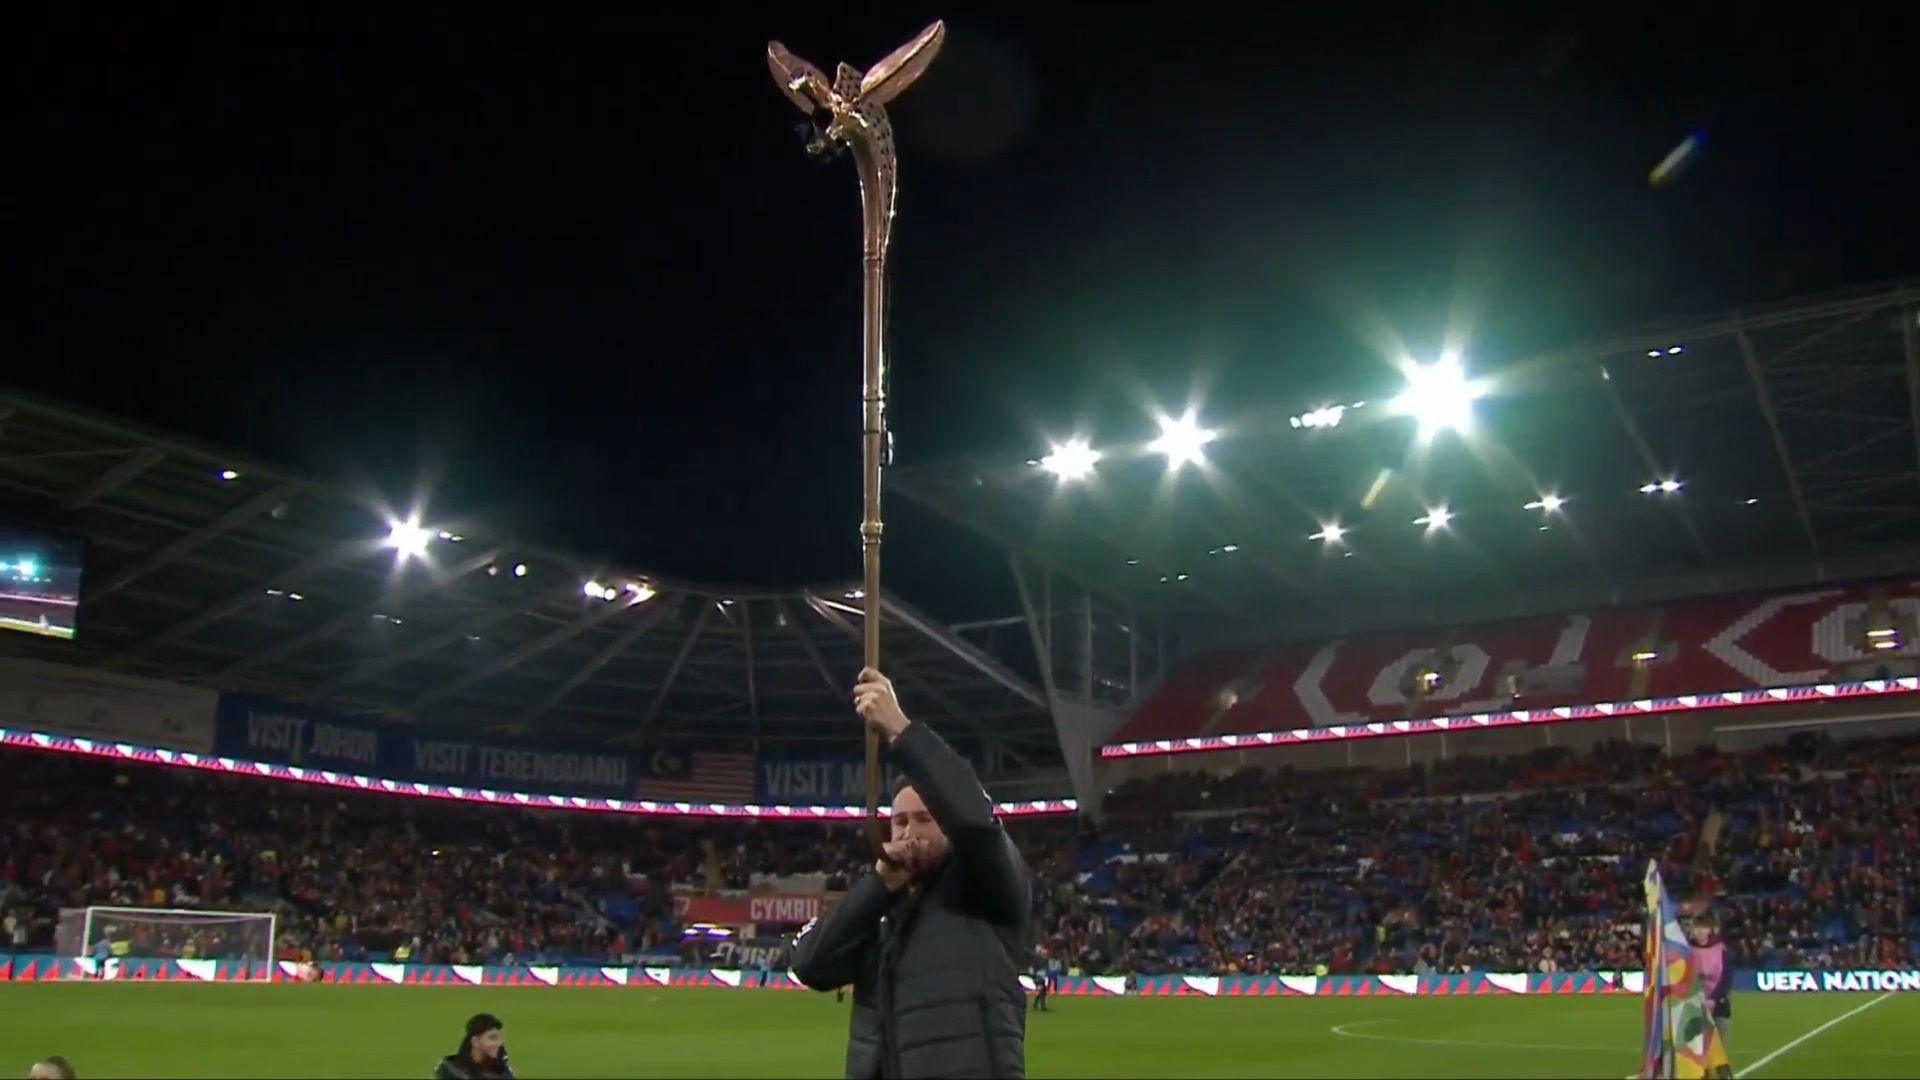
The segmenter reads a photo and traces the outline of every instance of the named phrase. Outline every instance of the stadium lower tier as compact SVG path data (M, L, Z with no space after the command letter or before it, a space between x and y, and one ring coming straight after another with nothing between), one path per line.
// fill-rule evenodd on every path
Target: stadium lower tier
M1652 860L1682 903L1718 917L1736 970L1920 969L1920 739L1834 741L1672 758L1637 743L1387 772L1171 774L1114 791L1105 822L1011 820L1008 827L1034 869L1038 961L1062 975L1375 976L1635 970L1640 964L1641 878ZM0 947L52 953L61 913L90 906L274 912L279 932L270 955L288 961L637 968L664 954L696 969L727 965L699 925L715 893L743 897L768 878L806 880L821 905L871 863L855 827L536 811L329 790L277 780L23 750L0 750ZM211 933L171 943L109 918L96 927L112 955L265 959ZM772 951L803 915L769 919L739 940Z
M791 991L806 991L787 971L652 966L440 965L435 964L259 962L133 958L100 962L85 958L0 954L0 982L45 982L316 983L320 984L521 987L693 987ZM1549 973L1472 972L1442 975L1278 976L1162 975L1058 976L1049 992L1060 996L1351 997L1637 994L1645 989L1642 971ZM1920 992L1920 969L1833 971L1738 971L1734 977L1735 990L1777 993ZM1021 978L1029 992L1037 989L1031 976Z

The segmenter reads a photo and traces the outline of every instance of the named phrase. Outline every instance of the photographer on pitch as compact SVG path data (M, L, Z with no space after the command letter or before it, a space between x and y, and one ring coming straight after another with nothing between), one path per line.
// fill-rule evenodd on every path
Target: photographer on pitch
M901 710L891 682L873 669L862 670L855 694L856 712L888 742L887 755L902 775L893 792L891 836L882 859L823 917L805 927L794 942L791 970L802 983L819 992L854 985L846 1065L849 1080L931 1077L1024 1077L1025 994L1017 976L1031 948L1030 874L1019 852L993 815L992 805L969 764L926 725L910 722Z

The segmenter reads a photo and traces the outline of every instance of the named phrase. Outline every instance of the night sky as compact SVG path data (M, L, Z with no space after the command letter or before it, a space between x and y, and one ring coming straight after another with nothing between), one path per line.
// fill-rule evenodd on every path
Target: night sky
M1148 435L1147 402L1176 408L1201 391L1217 416L1244 400L1284 409L1382 370L1364 328L1385 324L1418 343L1469 317L1476 364L1747 304L1878 282L1917 271L1911 40L1891 29L1609 7L1598 18L1445 6L1254 13L1199 4L1158 5L1150 12L787 5L755 13L589 19L480 17L475 9L356 16L278 5L215 17L166 10L25 24L12 35L12 129L0 219L24 288L10 290L5 380L397 496L424 484L433 510L684 578L781 585L857 572L858 224L852 164L808 162L762 58L771 36L821 65L868 65L938 15L950 23L946 54L892 110L904 157L892 287L893 420L902 465L968 452L1026 459L1081 422L1115 438ZM896 499L890 508L894 585L955 618L972 613L962 582L984 556ZM1693 131L1705 149L1675 187L1651 189L1647 170Z

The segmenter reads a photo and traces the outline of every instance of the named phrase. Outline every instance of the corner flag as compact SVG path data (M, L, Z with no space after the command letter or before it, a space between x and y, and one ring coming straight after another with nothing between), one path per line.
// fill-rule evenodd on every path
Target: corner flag
M1643 1003L1644 1021L1643 1058L1639 1076L1648 1080L1697 1080L1731 1076L1730 1062L1706 1006L1698 963L1654 861L1650 860L1645 881L1646 909L1646 967Z

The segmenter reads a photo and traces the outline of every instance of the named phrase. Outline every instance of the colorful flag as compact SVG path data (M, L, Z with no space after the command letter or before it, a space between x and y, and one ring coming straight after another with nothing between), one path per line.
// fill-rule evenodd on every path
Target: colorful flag
M1645 881L1646 910L1646 968L1643 1001L1644 1036L1642 1065L1638 1075L1649 1080L1700 1080L1731 1075L1730 1063L1707 1006L1699 964L1654 861L1650 861Z
M655 754L646 771L636 785L636 797L644 800L730 803L751 803L755 796L755 758L754 754L698 751L682 754L663 751Z

